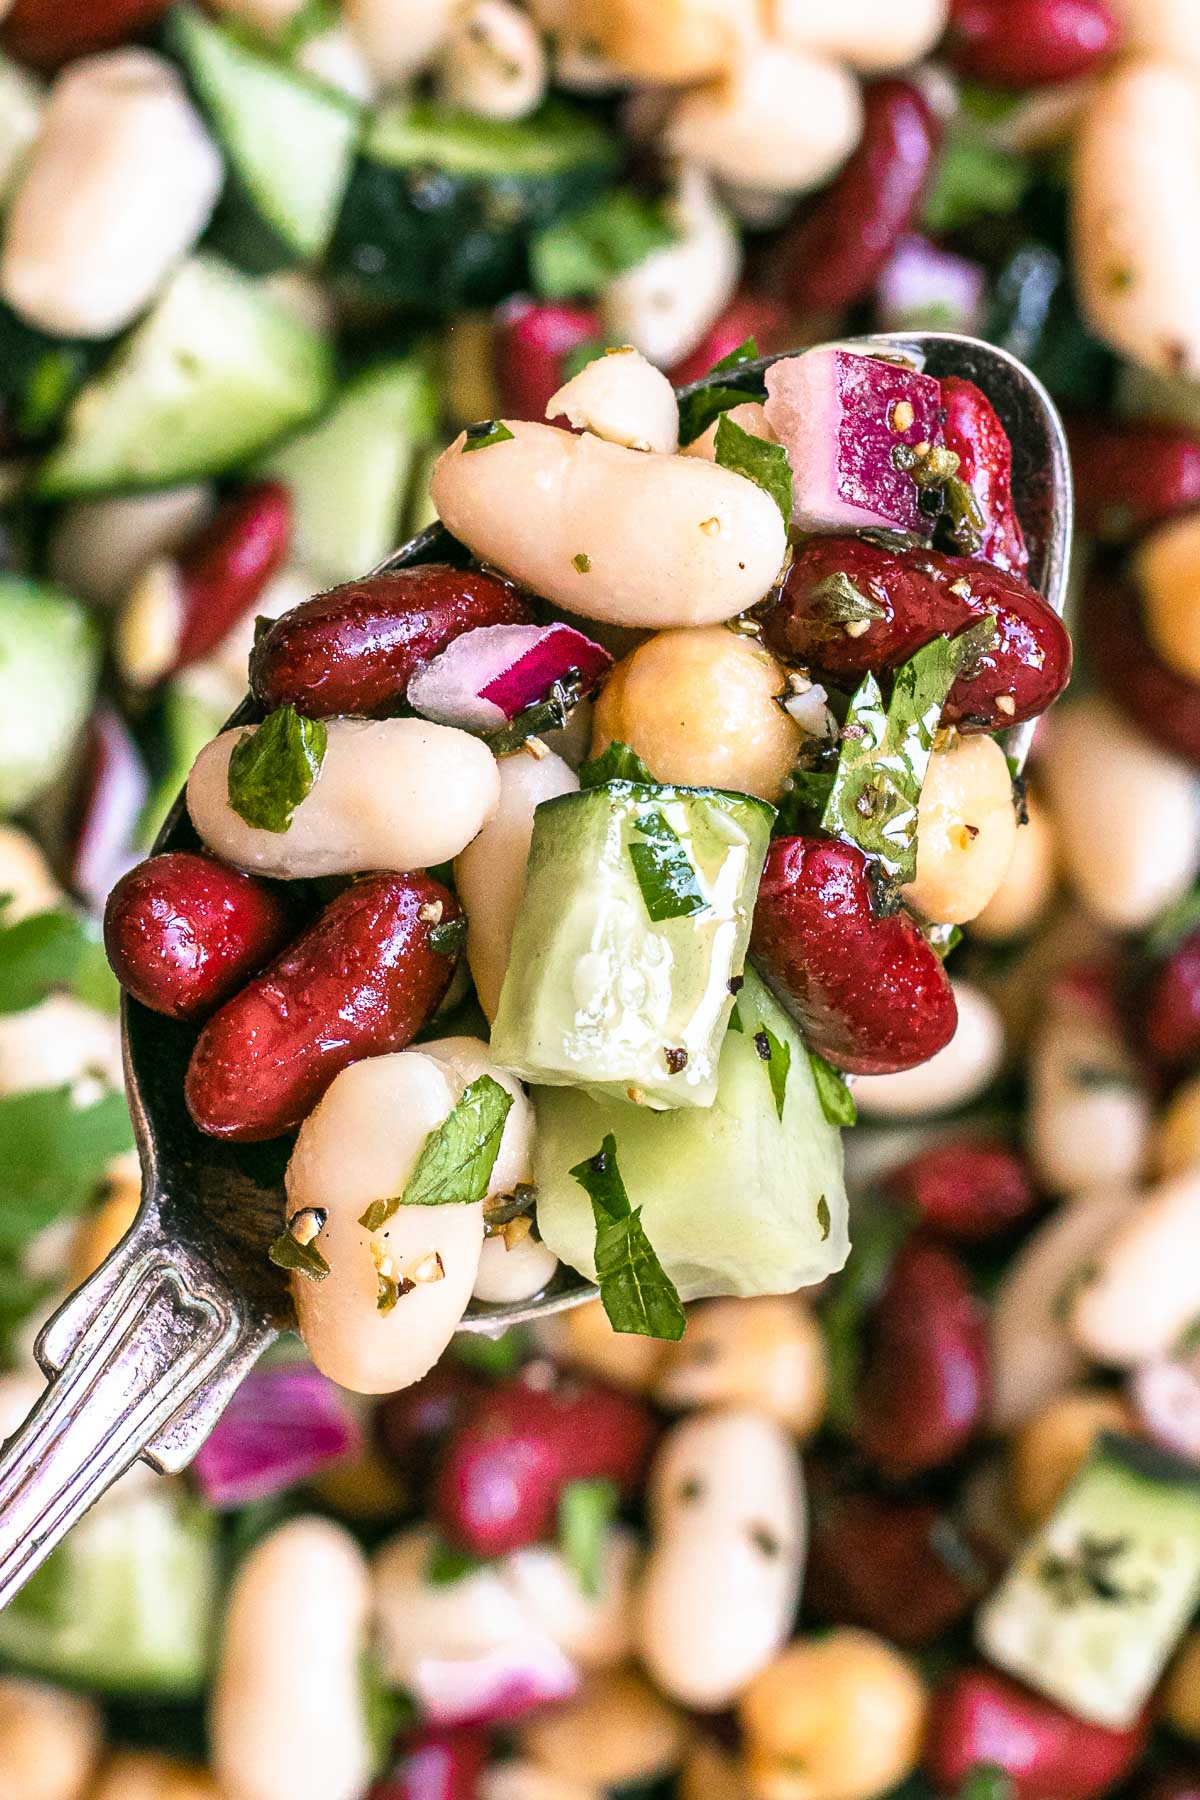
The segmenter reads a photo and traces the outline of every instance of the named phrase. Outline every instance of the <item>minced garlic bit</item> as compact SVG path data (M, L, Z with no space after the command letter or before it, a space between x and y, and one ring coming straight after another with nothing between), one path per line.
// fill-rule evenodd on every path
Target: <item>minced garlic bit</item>
M418 916L421 921L434 924L439 923L443 917L444 907L443 902L439 900L423 903L419 909Z
M853 639L861 638L869 629L871 621L867 619L854 619L846 622L843 628L846 635Z
M289 1234L298 1245L307 1246L315 1240L327 1222L328 1215L326 1209L318 1207L309 1207L298 1210L288 1221L287 1226Z
M719 519L715 517L710 517L700 523L700 530L706 535L712 537L720 534L721 526Z
M538 737L532 735L525 740L522 748L535 760L541 760L550 754L549 747Z
M502 1226L499 1233L504 1241L506 1252L513 1250L528 1237L532 1229L532 1221L529 1215L521 1215Z
M961 577L949 586L949 592L957 597L966 599L971 597L971 588L969 580L965 577Z
M407 1270L407 1278L416 1284L427 1284L439 1281L445 1278L445 1268L441 1255L436 1251L429 1251Z
M915 415L914 410L910 402L903 400L892 404L890 424L892 429L898 432L904 432L910 429L914 423Z
M638 1086L631 1085L627 1089L627 1098L632 1104L639 1105L645 1105L647 1097L645 1090Z
M1010 695L998 695L995 702L997 710L1006 716L1015 716L1016 706L1015 698Z

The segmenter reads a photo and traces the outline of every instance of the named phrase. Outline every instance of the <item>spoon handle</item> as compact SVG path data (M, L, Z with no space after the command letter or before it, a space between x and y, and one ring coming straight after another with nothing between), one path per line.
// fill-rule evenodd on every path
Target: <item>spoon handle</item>
M229 1284L195 1248L162 1241L157 1204L150 1198L129 1236L49 1321L37 1342L37 1356L50 1378L46 1390L0 1454L0 1608L7 1603L82 1514L141 1456L162 1473L174 1473L187 1465L273 1332L251 1321Z

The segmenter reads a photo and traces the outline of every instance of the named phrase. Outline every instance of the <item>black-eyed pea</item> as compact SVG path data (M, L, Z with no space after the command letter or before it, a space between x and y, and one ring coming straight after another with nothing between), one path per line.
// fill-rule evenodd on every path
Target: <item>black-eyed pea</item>
M994 897L1007 873L1015 851L1017 835L1011 776L1004 752L995 740L984 735L954 736L935 749L930 760L919 801L916 878L903 889L906 904L927 919L948 924L964 924L975 918Z
M39 1682L8 1676L0 1679L0 1800L79 1800L88 1791L102 1746L103 1724L99 1708L91 1699Z
M1146 633L1163 661L1193 682L1200 681L1200 612L1195 603L1200 587L1200 514L1189 513L1158 528L1143 540L1133 556L1133 569L1141 592Z
M742 1404L763 1412L801 1439L817 1429L824 1413L827 1373L824 1337L810 1309L799 1296L762 1296L746 1299L726 1297L700 1302L689 1309L687 1332L678 1344L668 1346L653 1397L659 1404L674 1410L726 1404Z
M837 6L814 6L811 0L769 0L768 15L771 29L780 40L791 47L844 60L860 72L871 73L904 68L920 61L935 47L944 32L949 12L949 0L911 0L901 8L886 0L840 0Z
M373 1759L362 1685L362 1658L366 1648L370 1591L366 1559L349 1533L329 1520L303 1515L277 1528L252 1550L238 1571L227 1603L210 1714L213 1766L222 1793L254 1800L358 1800L370 1777Z
M678 447L679 410L674 391L666 376L629 344L603 352L557 390L546 405L546 419L565 417L572 426L592 433L606 441L637 450L672 454Z
M630 744L660 781L728 789L777 800L795 763L804 734L779 702L788 692L785 671L758 639L715 624L704 629L657 632L614 668L594 709L593 755L615 740Z
M1028 1055L1029 1096L1025 1124L1026 1145L1040 1183L1053 1192L1069 1195L1112 1185L1136 1184L1144 1172L1149 1152L1152 1104L1143 1077L1126 1048L1116 1020L1103 1011L1064 997L1055 999L1034 1028Z
M649 1504L653 1541L638 1594L636 1632L639 1657L661 1690L696 1711L721 1710L730 1705L785 1642L795 1614L807 1545L807 1517L800 1465L790 1434L763 1413L730 1406L697 1415L674 1427L662 1442L650 1473Z
M746 1741L746 1771L753 1800L871 1800L894 1789L912 1773L920 1753L927 1708L921 1679L913 1663L880 1637L863 1630L839 1628L820 1638L792 1642L758 1677L741 1699L739 1715Z
M694 352L734 296L742 268L742 247L735 221L717 197L706 171L692 164L683 170L676 192L666 205L674 240L613 279L599 296L599 310L606 335L619 342L629 342L658 367L670 368ZM658 137L661 96L645 94L654 119L650 137Z
M1017 830L1013 854L1004 878L988 903L972 922L972 935L990 943L1002 943L1024 936L1035 928L1049 907L1055 891L1056 875L1053 833L1048 815L1035 795L1031 793L1026 796L1027 819Z
M528 14L509 0L472 0L454 16L450 34L442 47L436 81L441 96L448 104L488 119L513 120L524 118L542 103L549 79L546 52L539 32Z
M1193 1076L1176 1090L1157 1123L1154 1136L1152 1158L1156 1174L1164 1178L1200 1167L1200 1076Z
M1200 1172L1192 1171L1166 1181L1146 1195L1097 1249L1068 1306L1069 1330L1082 1351L1096 1361L1115 1367L1135 1367L1167 1353L1200 1315Z
M89 1800L225 1800L214 1779L203 1767L149 1751L129 1751L116 1754L107 1762L100 1784L90 1793Z
M550 1774L575 1781L582 1772L600 1788L652 1783L678 1768L686 1752L691 1729L687 1718L633 1669L598 1670L587 1677L575 1699L533 1717L518 1729L519 1748L529 1760Z
M1162 1716L1171 1729L1194 1742L1200 1742L1200 1631L1191 1631L1183 1639L1167 1672L1160 1694L1160 1708Z
M1105 1431L1128 1434L1136 1428L1132 1410L1117 1392L1100 1389L1076 1389L1062 1394L1023 1422L1010 1439L1008 1447L1008 1497L1014 1513L1023 1526L1031 1531L1047 1519L1090 1452L1098 1436Z

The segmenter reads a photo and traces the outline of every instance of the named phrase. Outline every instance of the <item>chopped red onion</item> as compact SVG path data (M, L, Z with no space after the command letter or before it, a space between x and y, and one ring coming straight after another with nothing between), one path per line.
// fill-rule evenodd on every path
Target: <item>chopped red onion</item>
M361 1432L346 1395L308 1363L297 1361L254 1370L241 1385L194 1461L195 1477L206 1499L217 1509L234 1509L275 1495L311 1477L331 1463L357 1453L361 1446Z
M1129 1396L1148 1435L1162 1447L1191 1461L1200 1462L1200 1357L1193 1355L1178 1359L1165 1358L1145 1364L1134 1371L1130 1379Z
M110 706L100 705L89 720L84 753L82 778L71 824L70 882L89 906L100 912L113 885L139 859L136 844L137 825L148 794L148 779L142 759L122 719Z
M368 1800L475 1800L488 1760L489 1745L486 1735L480 1731L437 1731L422 1733L402 1747L392 1770L371 1788Z
M579 1670L550 1638L531 1635L468 1658L431 1657L418 1659L409 1685L425 1717L436 1727L496 1724L511 1720L542 1705L569 1699L577 1692L580 1682Z
M922 235L910 234L900 239L878 279L875 298L880 330L893 331L937 328L977 335L982 326L986 307L986 273L982 265L943 248Z
M460 635L410 681L406 697L417 711L438 722L474 731L495 731L522 711L547 696L554 683L577 670L582 694L592 691L613 660L601 646L567 624L557 623L547 626L515 624L480 627Z

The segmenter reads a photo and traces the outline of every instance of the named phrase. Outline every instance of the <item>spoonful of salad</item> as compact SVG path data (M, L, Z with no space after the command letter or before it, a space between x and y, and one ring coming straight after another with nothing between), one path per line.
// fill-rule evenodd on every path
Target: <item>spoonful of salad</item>
M113 891L106 940L123 987L127 1082L144 1172L143 1208L128 1237L47 1325L38 1347L51 1384L0 1460L0 1604L87 1507L139 1454L164 1471L184 1467L262 1348L297 1321L317 1365L344 1385L381 1393L420 1377L457 1330L497 1332L600 1294L614 1329L678 1337L686 1299L796 1289L838 1269L849 1251L839 1129L854 1118L845 1076L913 1067L950 1041L956 1013L941 954L1002 878L1017 826L1011 798L1037 716L1066 684L1071 649L1061 622L1072 505L1058 417L1037 381L1006 353L969 339L934 333L866 339L765 359L749 345L679 394L634 351L608 352L553 397L549 423L483 421L440 458L431 489L440 519L371 576L308 601L264 631L251 658L251 698L198 760L151 856Z

